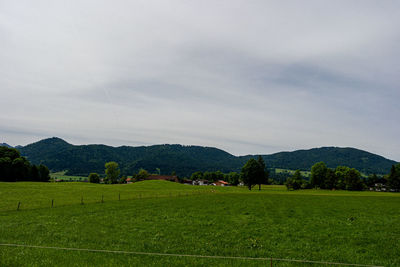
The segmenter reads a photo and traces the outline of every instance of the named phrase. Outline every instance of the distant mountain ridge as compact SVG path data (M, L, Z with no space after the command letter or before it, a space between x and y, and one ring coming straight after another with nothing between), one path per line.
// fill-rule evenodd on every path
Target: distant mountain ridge
M8 143L0 143L0 146L4 146L10 148L14 148L12 146L7 144Z
M215 171L219 170L223 172L238 171L248 159L257 155L235 156L215 147L187 146L172 144L133 147L129 146L114 147L103 145L72 145L57 137L46 139L18 148L23 156L27 157L32 163L37 164L43 163L53 171L68 170L69 174L80 175L86 175L91 172L104 173L104 163L111 161L115 161L119 163L123 174L130 175L142 168L154 173L158 167L163 174L169 174L174 171L181 176L187 176L196 171ZM317 162L324 161L328 167L334 168L339 165L343 165L355 168L366 174L385 174L389 172L392 165L396 162L375 154L353 148L324 147L305 150L299 150L291 152L281 152L268 155L262 155L268 168L273 168L310 170L311 166Z

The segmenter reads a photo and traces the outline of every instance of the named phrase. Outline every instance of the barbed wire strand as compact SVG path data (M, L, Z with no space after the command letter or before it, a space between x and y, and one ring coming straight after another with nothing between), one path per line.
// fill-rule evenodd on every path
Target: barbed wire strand
M0 242L0 246L17 247L33 248L46 249L51 249L71 251L99 252L104 253L129 254L140 255L161 256L184 257L202 258L221 259L247 260L276 261L296 262L303 263L318 264L335 265L348 266L371 267L385 267L383 266L374 265L356 264L345 263L329 262L319 261L303 260L289 259L275 258L251 257L229 256L207 255L202 255L180 254L165 253L149 252L141 252L131 251L113 250L94 249L82 248L68 248L60 247L42 246L34 245L12 244L1 244Z

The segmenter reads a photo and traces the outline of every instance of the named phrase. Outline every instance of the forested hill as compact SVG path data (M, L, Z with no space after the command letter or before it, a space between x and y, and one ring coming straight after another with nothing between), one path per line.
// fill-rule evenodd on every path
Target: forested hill
M294 170L298 169L305 170L310 170L311 166L316 163L322 161L326 163L329 168L335 168L338 166L346 166L354 168L366 174L388 174L391 166L396 163L395 161L386 159L384 157L361 150L353 148L327 147L323 147L321 148L315 148L307 150L299 150L291 152L281 152L269 155L263 155L263 157L268 166L273 166L276 168L281 168ZM244 157L249 159L249 156Z
M72 145L59 138L50 138L26 146L19 149L22 155L26 156L30 161L45 164L53 171L68 170L70 174L75 174L86 175L91 172L104 173L104 164L109 161L115 161L119 164L123 174L130 175L142 168L154 173L158 167L163 174L169 174L173 171L182 176L189 175L195 171L200 171L204 170L228 172L232 170L238 170L239 165L241 168L241 159L217 148L196 146L168 145L160 145L131 147L127 146L115 147L103 145Z
M12 148L12 146L11 146L6 143L0 143L0 146L9 147L7 148Z
M115 161L119 163L122 173L126 175L131 175L142 168L154 173L158 167L162 174L169 174L174 171L181 176L187 176L196 171L215 171L219 170L223 172L239 171L243 165L251 156L243 156L237 157L217 148L196 146L168 145L160 145L133 147L128 146L114 147L103 145L72 145L59 138L50 138L22 147L18 148L23 156L27 157L32 163L37 164L43 163L53 171L68 170L70 174L81 175L86 175L91 172L104 173L104 163L111 161ZM389 172L392 164L396 162L368 152L350 148L325 147L306 150L300 150L292 152L282 152L263 156L268 168L296 169L309 170L314 163L324 161L328 166L333 168L339 165L343 165L355 168L365 173L385 174Z

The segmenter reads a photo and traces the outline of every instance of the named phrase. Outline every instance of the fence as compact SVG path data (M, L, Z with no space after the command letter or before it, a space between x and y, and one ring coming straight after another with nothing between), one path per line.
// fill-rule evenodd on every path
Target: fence
M176 254L170 253L146 252L127 251L113 250L90 249L84 248L69 248L61 247L39 246L32 245L14 244L0 244L0 246L15 247L33 248L40 249L51 249L55 250L76 251L90 252L105 253L124 254L139 255L158 256L181 257L203 258L216 259L222 259L241 260L260 261L264 261L265 263L269 263L272 267L274 262L287 262L302 263L330 265L347 266L370 267L383 267L385 266L375 265L356 264L348 263L329 262L319 261L303 260L293 259L288 259L268 257L251 257L229 256L207 255Z

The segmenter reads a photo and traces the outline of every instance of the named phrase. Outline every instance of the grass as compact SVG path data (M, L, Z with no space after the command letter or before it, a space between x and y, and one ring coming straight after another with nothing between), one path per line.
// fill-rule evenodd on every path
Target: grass
M184 254L287 258L391 266L400 266L400 212L400 194L376 192L357 192L317 190L287 191L282 186L269 186L260 191L249 192L245 188L227 187L190 186L160 181L146 181L128 185L96 185L84 183L0 183L0 243L9 243L50 246ZM66 251L0 246L0 266L7 266L181 266L265 266L267 262L233 259L216 259L138 255L129 255L76 251ZM309 264L274 262L274 266L319 266ZM56 208L49 208L49 201L56 197ZM15 211L15 203L18 199L22 203L20 211ZM83 205L79 205L82 193L88 201ZM100 194L106 195L104 204L99 201ZM123 197L118 202L118 193Z

